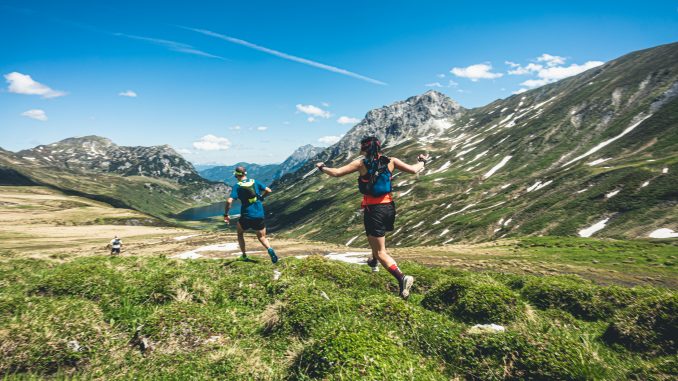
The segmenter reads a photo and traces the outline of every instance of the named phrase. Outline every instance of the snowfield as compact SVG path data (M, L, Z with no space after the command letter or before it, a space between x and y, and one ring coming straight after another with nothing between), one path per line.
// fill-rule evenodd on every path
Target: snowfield
M609 220L609 218L605 218L589 227L581 230L578 233L580 237L589 237L595 233L605 228L606 224Z

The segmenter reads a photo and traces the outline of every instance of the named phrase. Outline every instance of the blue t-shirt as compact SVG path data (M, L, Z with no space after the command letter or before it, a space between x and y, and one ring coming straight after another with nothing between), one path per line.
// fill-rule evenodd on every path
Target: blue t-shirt
M256 196L260 196L267 187L253 179L247 179L240 182L233 186L230 197L234 199L240 199L242 205L241 208L241 217L250 219L265 218L264 210L262 202L257 197L247 198L246 196L248 192L240 189L243 188L251 187Z

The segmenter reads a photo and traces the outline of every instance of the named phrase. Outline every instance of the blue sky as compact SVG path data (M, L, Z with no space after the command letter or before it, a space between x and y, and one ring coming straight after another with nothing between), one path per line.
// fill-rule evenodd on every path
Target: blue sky
M0 147L15 151L73 136L102 135L121 145L147 145L170 144L195 163L280 162L301 144L327 145L349 129L370 110L435 88L467 107L477 107L519 91L547 83L634 51L678 40L678 1L482 2L472 1L251 1L247 2L213 1L119 1L115 2L4 0L0 4L0 33L3 53L0 57Z

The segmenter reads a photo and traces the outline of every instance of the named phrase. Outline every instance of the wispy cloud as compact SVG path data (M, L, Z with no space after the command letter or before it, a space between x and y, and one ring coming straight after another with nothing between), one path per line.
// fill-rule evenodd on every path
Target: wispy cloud
M357 73L333 66L321 63L275 50L240 39L207 30L187 27L182 27L182 28L226 41L260 51L272 55L288 60L300 63L321 69L340 74L359 79L371 83L381 85L386 85L386 83Z
M205 151L210 151L227 150L231 147L231 142L226 138L217 136L210 134L204 136L197 141L193 142L193 147L198 150Z
M331 145L339 141L343 136L344 135L341 135L337 136L324 136L319 138L318 141L320 143L326 145Z
M360 120L360 119L352 117L344 116L342 116L338 118L337 121L339 124L356 124L361 121Z
M311 117L321 117L326 119L331 117L331 113L318 107L313 105L309 105L297 104L296 107L297 111L308 115Z
M504 75L501 73L493 73L491 64L486 63L477 64L471 65L467 67L455 67L449 71L456 76L470 79L472 81L477 81L480 79L494 79L502 77Z
M54 98L66 95L65 92L54 90L47 86L32 79L30 75L23 74L18 72L13 72L3 75L9 85L7 90L12 93L31 95L39 95L45 98Z
M256 129L259 131L265 131L269 128L266 126L258 126Z
M535 59L538 62L542 62L543 64L530 63L525 66L509 61L504 62L513 69L507 72L512 75L536 75L537 78L526 80L520 84L525 87L513 92L513 94L519 94L533 88L539 87L572 76L576 75L590 69L605 64L601 61L588 61L581 65L575 64L565 65L566 58L545 53Z
M131 97L134 98L138 96L137 93L131 90L126 90L128 91L118 93L119 96L127 97Z
M168 40L154 38L127 34L123 33L113 33L113 35L146 42L149 43L164 47L170 50L182 53L223 60L227 60L226 58L216 55L197 49L191 45L179 42Z
M38 120L43 122L48 120L48 118L44 110L38 109L32 109L22 113L21 115L32 119Z
M454 87L458 86L458 83L452 80L449 80L447 85L444 85L439 82L426 83L425 85L426 87L430 87L445 88Z

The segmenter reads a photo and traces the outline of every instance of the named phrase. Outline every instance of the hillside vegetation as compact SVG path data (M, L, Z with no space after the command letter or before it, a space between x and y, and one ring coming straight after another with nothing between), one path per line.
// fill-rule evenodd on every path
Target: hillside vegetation
M393 179L395 201L398 209L398 225L390 241L403 246L439 245L454 242L474 242L514 237L547 235L622 238L646 238L657 229L678 230L678 194L675 185L678 181L678 42L632 53L572 77L473 109L465 109L444 94L433 91L372 110L337 143L324 151L295 173L286 175L272 187L276 192L269 198L272 226L284 234L359 246L366 244L360 221L360 199L354 174L338 179L313 172L313 162L323 161L332 167L338 167L358 158L359 142L364 135L376 135L383 141L385 154L414 164L418 153L428 152L433 156L425 171L416 176L396 172Z
M351 265L312 256L304 259L286 258L277 269L282 275L275 281L270 262L219 260L180 261L162 257L80 258L60 265L50 261L13 259L0 262L0 372L7 380L40 377L87 379L136 379L383 380L415 380L478 379L486 380L553 379L569 380L670 379L678 374L676 358L678 327L678 293L664 288L599 286L575 276L536 276L470 272L446 268L429 268L413 263L402 263L403 270L418 277L409 302L396 298L396 286L387 272L371 273L366 266ZM507 331L494 333L472 327L479 323L503 324Z

